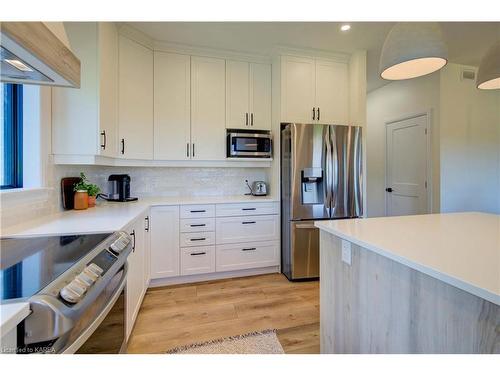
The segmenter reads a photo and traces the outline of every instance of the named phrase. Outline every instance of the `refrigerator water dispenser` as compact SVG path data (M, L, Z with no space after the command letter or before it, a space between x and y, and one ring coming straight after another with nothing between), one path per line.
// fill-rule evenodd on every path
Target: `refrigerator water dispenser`
M323 188L323 168L306 168L301 171L302 187L302 204L322 204L324 199Z

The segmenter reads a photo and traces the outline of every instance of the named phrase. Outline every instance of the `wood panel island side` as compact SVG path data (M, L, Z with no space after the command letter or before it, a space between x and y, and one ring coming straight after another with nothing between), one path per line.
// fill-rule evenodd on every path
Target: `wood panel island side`
M328 221L319 221L315 223L320 230L320 317L321 353L500 353L500 216L480 213L458 213Z

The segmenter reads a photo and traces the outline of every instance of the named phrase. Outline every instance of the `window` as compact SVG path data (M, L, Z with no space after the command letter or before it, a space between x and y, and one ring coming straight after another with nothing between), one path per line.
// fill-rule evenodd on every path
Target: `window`
M0 159L0 189L22 188L23 184L23 173L22 169L23 149L23 133L22 135L23 123L23 89L22 85L12 84L1 84L0 90L3 101L3 106L0 119L3 125L0 136L0 146L1 150Z

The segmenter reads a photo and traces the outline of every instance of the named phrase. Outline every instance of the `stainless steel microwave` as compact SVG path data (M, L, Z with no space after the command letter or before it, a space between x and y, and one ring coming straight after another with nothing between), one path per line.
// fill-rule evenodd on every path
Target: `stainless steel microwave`
M227 158L272 158L272 136L270 131L260 130L230 129L227 129Z

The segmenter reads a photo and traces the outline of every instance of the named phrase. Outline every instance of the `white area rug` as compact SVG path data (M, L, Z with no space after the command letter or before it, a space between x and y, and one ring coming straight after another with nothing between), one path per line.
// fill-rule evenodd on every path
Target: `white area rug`
M285 354L276 334L276 330L264 330L266 331L255 332L213 340L201 343L197 343L175 348L167 351L167 354Z

